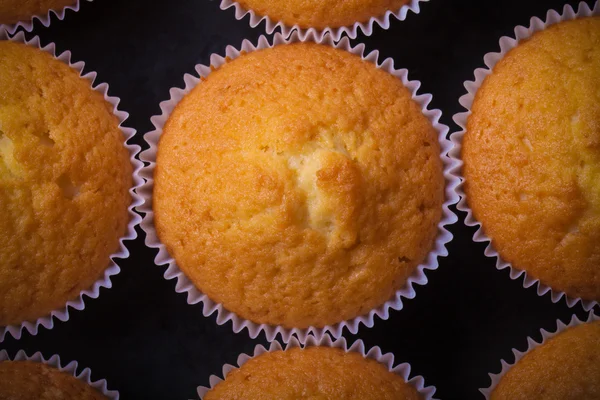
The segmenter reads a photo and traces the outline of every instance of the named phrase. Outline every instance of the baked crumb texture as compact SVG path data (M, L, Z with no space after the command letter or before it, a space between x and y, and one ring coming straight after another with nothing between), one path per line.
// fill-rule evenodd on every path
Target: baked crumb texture
M492 239L495 248L503 259L545 284L572 297L600 301L600 17L592 17L556 24L538 33L509 52L495 67L476 94L463 142L462 157L464 161L465 192L476 219L481 222L486 235Z
M305 349L297 348L285 351L268 352L246 362L241 368L231 371L226 378L205 395L204 400L215 400L226 399L230 400L253 399L259 400L276 399L307 399L338 400L365 399L390 400L395 399L416 400L422 398L416 389L404 381L402 377L391 372L384 366L376 361L364 358L361 354L353 352L347 353L340 349L325 347L312 347Z
M491 400L509 400L575 400L582 399L595 400L600 399L600 320L570 328L527 353L518 363L511 367L492 392Z
M27 361L2 361L0 365L0 399L13 400L39 400L43 399L54 400L108 400L104 395L86 383L66 373L61 372L57 369L44 364Z
M157 233L178 265L204 294L247 320L290 328L322 327L359 316L389 300L432 250L444 201L444 182L437 133L399 79L347 52L318 44L291 44L245 54L213 72L177 105L164 127L157 154L153 205Z
M343 1L335 0L291 0L287 1L273 0L237 0L240 5L248 10L252 10L260 16L266 16L275 21L280 21L289 26L296 25L303 29L310 28L323 29L327 27L335 28L352 25L357 22L366 22L372 17L378 17L383 15L388 11L394 12L407 4L409 0L347 0Z
M127 208L131 201L128 191L132 184L132 169L128 153L123 144L123 137L110 104L70 67L38 49L7 41L0 41L0 244L0 327L34 320L64 306L99 279L109 264L109 256L117 250L129 218Z
M60 10L66 7L76 4L76 0L0 0L0 24L14 24L21 21L28 21L34 16L47 14L49 10Z

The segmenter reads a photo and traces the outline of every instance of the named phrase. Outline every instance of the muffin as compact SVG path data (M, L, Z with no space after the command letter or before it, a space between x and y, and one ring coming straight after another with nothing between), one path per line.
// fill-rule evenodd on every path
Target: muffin
M0 0L0 24L14 24L21 21L28 21L34 16L43 15L47 14L50 10L60 10L68 6L72 6L76 4L76 0Z
M280 21L289 26L296 25L304 29L312 27L321 30L328 27L335 28L351 25L357 22L366 22L372 17L378 17L383 15L388 11L395 12L408 3L408 0L355 0L349 1L327 0L292 0L288 1L270 0L237 0L246 10L252 10L260 16L266 16L275 21Z
M204 396L203 400L238 399L294 399L299 398L347 400L355 399L368 400L401 399L405 400L422 398L416 389L405 381L402 377L391 372L384 366L376 361L364 358L361 354L328 347L311 347L306 349L295 348L285 351L267 352L246 362L241 368L231 371L223 381L219 383Z
M595 400L600 399L600 320L570 328L532 350L507 371L491 394L491 400L498 400L507 399L514 400L524 399L531 400L574 400L578 399Z
M444 181L436 130L399 79L348 52L312 43L295 43L249 53L225 64L210 74L179 102L166 122L159 143L154 175L153 208L157 234L186 276L207 296L248 321L291 328L322 327L362 315L389 300L428 255L436 237L444 199Z
M128 221L129 189L132 185L132 169L117 118L112 114L112 106L69 66L38 49L8 41L0 41L0 244L0 326L16 325L26 321L33 321L65 306L68 301L77 299L81 291L90 288L104 273L110 262L109 256L120 247L119 238L125 233Z
M477 92L468 118L462 153L466 197L474 215L502 258L547 286L573 297L593 301L600 299L600 16L559 23L537 33L510 51L498 63Z
M84 382L71 375L62 372L57 369L41 363L26 361L2 361L0 365L0 399L7 400L37 400L41 399L54 400L108 400L103 394Z

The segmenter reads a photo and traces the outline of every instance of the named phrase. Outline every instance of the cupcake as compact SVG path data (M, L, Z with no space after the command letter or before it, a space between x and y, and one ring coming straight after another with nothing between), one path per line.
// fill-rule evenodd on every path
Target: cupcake
M491 392L490 399L495 400L509 399L514 400L537 400L600 399L600 320L572 327L553 337L527 353L513 366L506 373Z
M250 360L239 369L232 371L225 379L205 395L204 400L233 399L237 398L260 399L298 398L302 397L328 399L419 399L420 397L416 389L408 384L400 377L388 371L384 366L373 360L366 359L357 353L347 353L340 349L324 347L314 347L307 349L294 349L287 351L269 352Z
M286 399L307 398L336 400L341 399L375 399L379 400L390 399L431 399L435 391L435 387L425 387L423 377L416 377L409 380L410 368L409 364L393 367L394 358L392 354L382 355L379 348L373 348L367 353L362 342L357 340L348 350L345 340L341 339L333 343L328 339L319 342L312 340L302 347L296 342L291 342L284 351L277 341L272 343L270 351L258 345L252 358L242 354L238 362L241 366L237 368L227 365L223 369L225 376L224 381L211 376L211 388L201 387L197 391L202 400L238 399Z
M19 352L12 362L3 350L0 354L0 399L13 400L36 400L40 399L57 400L61 399L96 400L119 400L118 392L108 390L105 380L92 382L90 378L90 370L86 369L77 375L77 362L71 362L65 367L61 367L59 356L54 356L47 361L38 353L31 357L27 357L23 351Z
M61 372L56 369L43 364L26 361L15 362L11 361L0 362L0 398L5 399L40 399L44 398L61 399L104 400L108 399L104 395L85 383L70 375Z
M535 280L571 297L596 302L600 297L600 107L600 16L560 22L534 34L506 53L485 79L475 95L462 144L464 189L469 206L502 259Z
M73 69L44 51L16 42L23 39L21 35L12 41L0 41L0 242L0 328L38 320L78 299L80 293L93 287L97 297L98 281L103 279L111 261L109 257L118 250L129 223L128 208L131 202L132 167L118 120L110 103Z
M267 16L273 20L280 21L290 26L296 25L302 29L313 28L321 30L327 27L336 28L351 25L356 22L366 22L372 17L379 17L390 11L395 12L410 1L408 0L362 0L347 2L342 2L335 0L292 0L283 2L275 0L238 0L242 7L253 11L260 16Z
M391 16L401 21L407 17L408 10L418 14L420 10L419 2L427 0L357 0L351 1L321 0L296 0L283 2L275 0L221 0L221 9L235 8L235 16L239 21L249 14L249 22L252 27L256 27L265 19L267 33L273 33L278 26L287 38L294 30L299 30L302 37L309 32L318 34L321 39L327 33L331 34L334 41L339 41L344 33L352 39L356 38L359 29L367 36L371 35L375 24L385 29L389 29Z
M214 302L252 323L295 328L322 327L358 317L390 300L432 252L442 214L445 185L437 131L401 80L355 55L332 47L308 42L281 45L244 54L214 70L176 105L163 127L156 158L152 205L156 232L170 255L193 284Z
M59 11L69 6L74 6L77 2L77 0L43 0L33 1L11 0L0 0L0 24L15 24L19 22L30 21L32 17L47 14L51 10Z

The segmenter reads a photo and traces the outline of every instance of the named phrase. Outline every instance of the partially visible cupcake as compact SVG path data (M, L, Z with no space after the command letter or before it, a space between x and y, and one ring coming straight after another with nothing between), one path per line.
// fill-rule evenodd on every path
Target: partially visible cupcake
M410 12L420 13L420 3L428 0L365 0L343 1L328 0L320 1L311 0L307 1L299 0L286 1L266 0L221 0L220 8L224 10L231 8L235 8L235 18L241 20L248 16L248 21L251 27L255 27L264 22L266 32L270 34L279 29L284 37L289 37L295 31L302 37L313 35L321 39L328 35L337 43L345 35L354 40L360 31L366 36L371 35L376 25L386 30L390 27L392 19L405 20Z
M17 361L7 360L6 352L0 352L0 400L106 400L118 398L118 392L110 391L106 388L106 380L91 382L89 369L84 370L81 374L77 375L77 363L71 363L65 367L61 367L59 356L54 356L48 361L44 360L40 353L36 353L32 358L28 357L22 351L17 354Z
M374 360L365 358L359 353L331 347L312 347L304 349L298 348L268 352L251 359L239 368L230 372L225 379L205 394L202 400L248 399L289 399L306 398L328 400L351 399L362 400L395 400L400 399L411 400L424 399L417 389L408 383L400 376L388 370L385 366Z
M462 156L466 198L475 218L502 258L517 269L526 271L529 277L571 297L591 301L600 301L600 17L590 17L557 23L525 40L505 55L495 66L476 93L463 140Z
M357 22L366 22L372 17L380 17L388 11L395 12L410 1L408 0L360 0L350 1L328 0L292 0L288 1L270 0L237 0L243 7L250 10L261 16L267 16L275 21L281 21L289 26L297 26L304 29L311 28L321 30L327 27L336 28L351 25Z
M186 276L212 300L252 323L293 328L325 327L366 314L393 298L433 250L442 214L445 184L437 131L400 79L349 52L313 43L295 43L247 53L213 71L176 105L162 130L154 172L153 209L157 234Z
M600 320L572 327L548 340L543 344L535 348L523 356L501 379L490 395L492 400L592 400L600 400Z
M101 93L92 89L90 83L67 65L41 50L11 41L0 41L0 243L0 328L34 321L66 306L67 302L78 299L82 291L92 288L104 275L111 262L110 256L118 250L129 221L128 208L131 202L132 167L118 119L113 113L113 106L106 101Z
M8 25L31 20L32 17L46 14L51 10L59 11L68 6L72 6L76 4L77 0L38 0L34 1L26 0L0 0L0 24L6 24Z

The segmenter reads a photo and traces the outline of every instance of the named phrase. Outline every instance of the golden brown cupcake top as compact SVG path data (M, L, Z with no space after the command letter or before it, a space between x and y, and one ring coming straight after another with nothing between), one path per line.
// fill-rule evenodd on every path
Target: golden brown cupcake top
M361 354L328 347L313 347L302 350L298 348L285 351L278 351L265 353L246 362L241 368L231 371L222 382L218 384L204 396L204 400L235 400L250 399L257 400L280 399L359 400L416 400L422 398L416 389L404 381L402 377L391 372L383 365L374 360L364 358Z
M246 10L253 10L258 16L268 16L275 22L282 22L289 26L296 25L302 28L310 28L323 29L327 27L335 28L352 25L356 22L366 22L372 17L381 17L388 11L396 12L403 6L407 4L408 0L297 0L282 1L278 0L237 0Z
M239 315L254 322L293 327L323 326L361 315L385 302L400 288L432 249L442 211L444 184L437 133L399 79L350 53L318 44L294 44L248 53L212 72L176 106L166 124L158 147L153 204L158 235L185 274L209 297Z
M27 361L5 361L0 363L0 400L108 400L103 394L84 382L69 374L61 372L57 369L44 364Z
M47 14L49 10L59 11L68 6L75 5L76 0L0 0L0 24L14 24L21 21L28 21L34 16L42 16Z
M600 300L600 17L594 17L560 23L538 33L509 52L494 68L477 93L468 122L462 150L467 199L476 219L480 221L484 230L503 259L556 290L589 300Z
M81 291L89 288L102 276L110 261L108 256L119 248L119 239L127 228L132 169L117 118L113 115L111 105L71 68L43 51L8 41L0 41L0 244L0 327L34 320L64 306L70 300L76 299Z
M567 329L566 331L550 339L545 343L529 352L508 371L491 394L491 400L577 400L581 399L592 400L600 400L600 322L594 322Z

